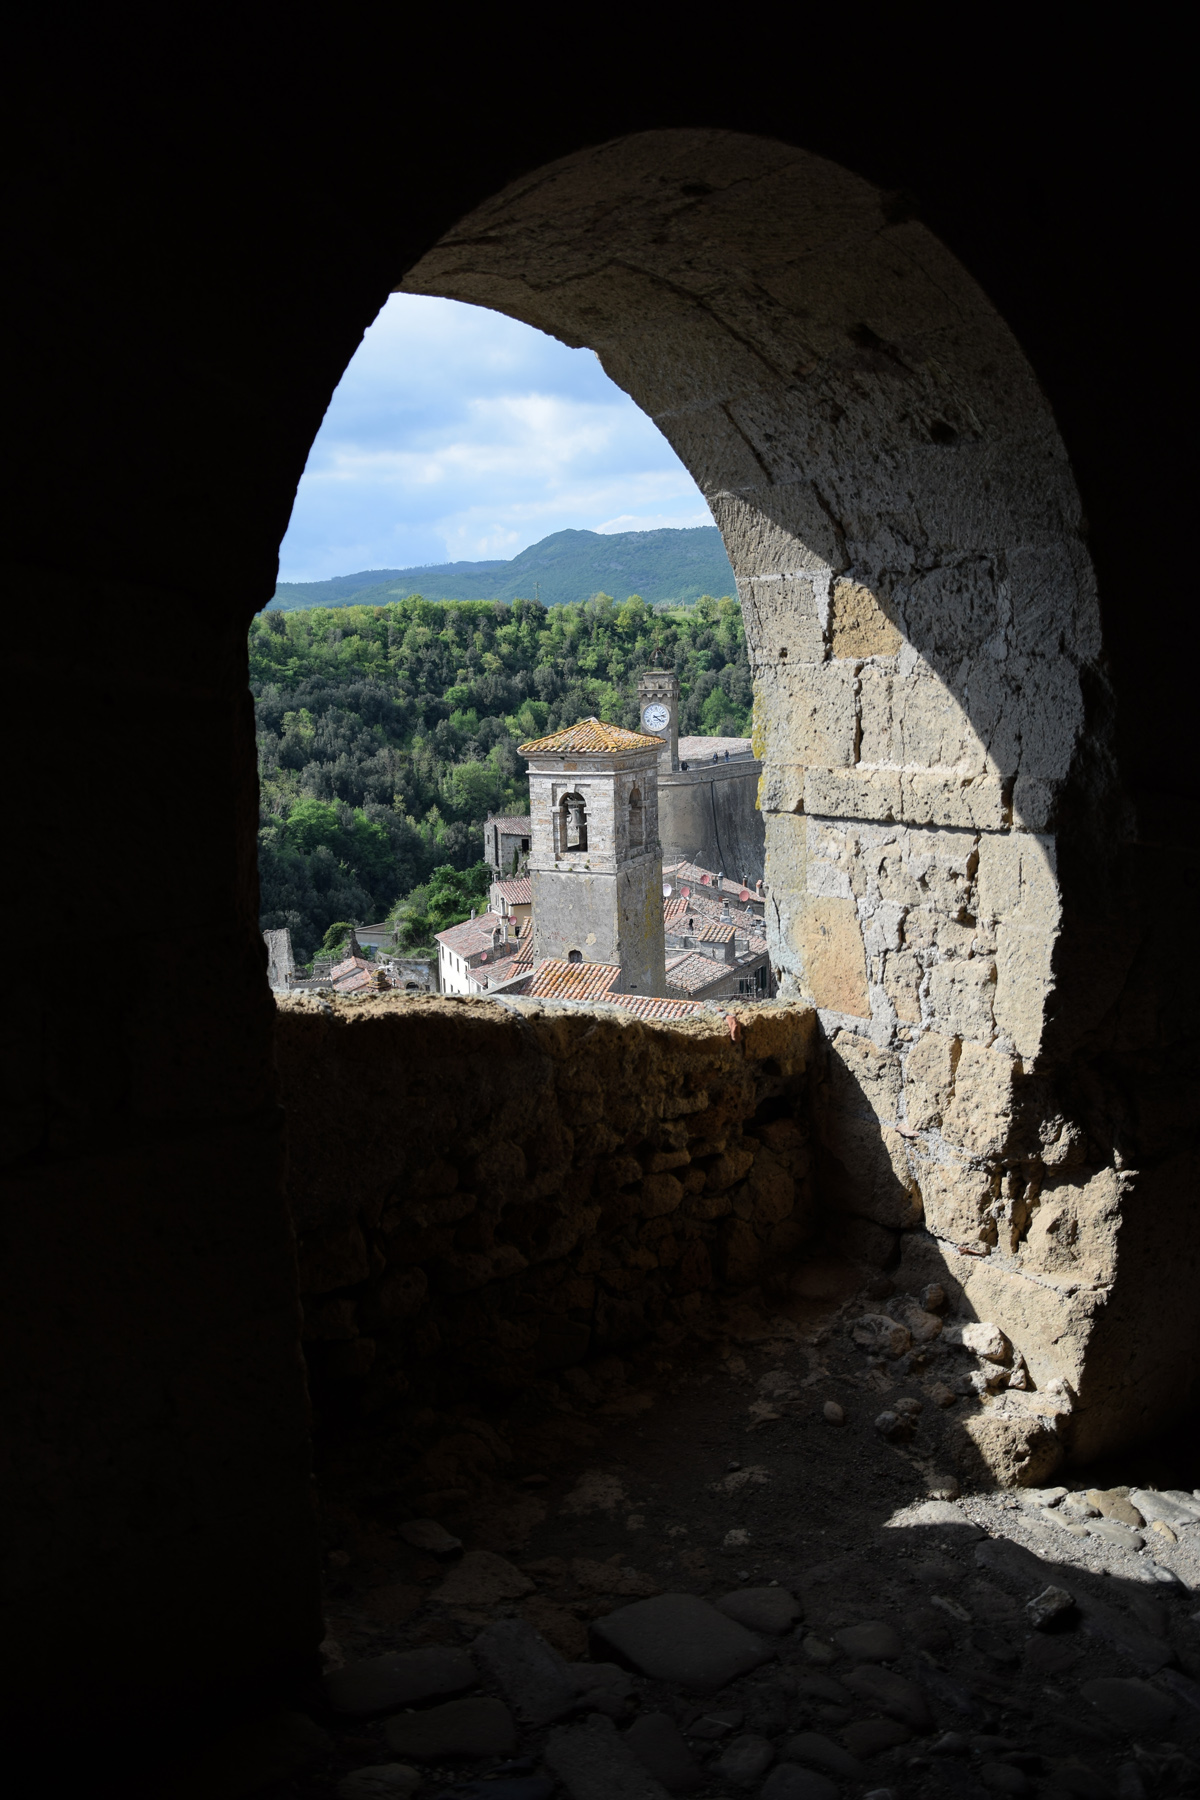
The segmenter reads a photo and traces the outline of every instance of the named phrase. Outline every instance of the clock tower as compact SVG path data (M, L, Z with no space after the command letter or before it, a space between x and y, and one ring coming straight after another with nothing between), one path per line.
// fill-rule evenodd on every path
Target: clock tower
M644 672L639 678L638 689L641 730L658 738L663 742L658 761L660 775L673 773L679 769L678 746L679 682L675 672L651 669Z

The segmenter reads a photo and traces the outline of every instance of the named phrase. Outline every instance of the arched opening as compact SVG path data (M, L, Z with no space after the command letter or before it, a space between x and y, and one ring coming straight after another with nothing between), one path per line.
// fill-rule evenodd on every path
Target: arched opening
M713 130L650 132L563 158L475 209L408 273L402 289L491 306L598 354L606 370L655 420L705 492L735 570L750 642L767 843L767 933L779 989L818 1006L832 1060L824 1130L831 1202L844 1211L844 1240L864 1262L899 1267L904 1281L948 1280L964 1305L1003 1320L1040 1383L1059 1381L1081 1398L1072 1427L1078 1447L1130 1428L1142 1404L1083 1371L1095 1316L1062 1290L1033 1327L1026 1298L1063 1252L1046 1250L1046 1146L1074 1129L1065 1095L1088 1026L1118 993L1127 953L1109 943L1090 984L1074 974L1068 939L1107 905L1083 884L1066 892L1058 825L1071 820L1073 865L1111 870L1114 822L1127 816L1104 735L1098 612L1077 493L1052 416L1020 348L981 290L931 232L850 171L787 145ZM1118 1175L1110 1136L1075 1173L1054 1176L1055 1203L1080 1222L1105 1216ZM1113 1238L1072 1264L1100 1292L1115 1281ZM1152 1355L1166 1376L1167 1332Z
M629 843L630 849L641 849L645 842L645 829L642 797L638 786L633 786L629 798L628 823Z
M1154 1036L1177 1001L1160 990L1179 948L1122 911L1106 849L1127 831L1106 736L1107 700L1080 517L1054 425L1009 331L933 237L854 175L789 147L726 134L670 132L591 150L527 177L421 260L412 274L594 343L704 473L754 615L770 858L768 924L782 977L821 1002L830 1061L820 1062L829 1168L843 1171L847 1241L910 1284L914 1250L934 1245L980 1318L1002 1317L1023 1345L1055 1343L1055 1360L1027 1356L1034 1402L1077 1394L1078 1451L1153 1426L1196 1364L1186 1171L1171 1162L1183 1108ZM154 766L157 833L85 839L113 879L102 918L145 917L145 967L173 978L113 986L106 1009L50 1009L38 1056L18 1037L24 1098L10 1328L19 1358L19 1517L46 1522L22 1545L10 1693L60 1719L63 1691L95 1698L114 1669L198 1689L219 1669L249 1681L312 1652L320 1636L290 1223L279 1200L283 1150L253 897L251 748L240 667L246 613L269 593L272 552L309 433L383 285L357 247L386 242L387 279L399 260L388 208L353 211L354 165L333 152L327 188L351 225L351 254L320 257L320 283L279 281L288 256L240 258L238 231L196 233L195 190L177 189L171 234L151 233L155 283L133 256L89 292L87 351L137 356L138 383L92 385L85 445L118 403L153 459L107 459L139 504L124 511L100 464L58 466L26 544L63 532L36 591L74 620L85 569L103 577L109 641L69 660L81 732L55 749L65 792L85 746L96 795L157 740L176 752ZM397 1389L388 1331L421 1318L422 1264L378 1294L368 1240L393 1190L372 1164L359 1209L294 1214L305 1262L305 1313L348 1382ZM431 1290L443 1281L456 1207L486 1183L508 1209L525 1154L505 1124L501 1158L462 1136L466 1181L455 1187L437 1159L398 1165L431 1216ZM525 1166L548 1194L574 1119L550 1142L535 1098L553 1087L555 1043L513 1104L549 1155ZM241 571L200 623L213 552L176 587L163 573L191 525ZM95 205L96 230L129 247L141 216L130 162L121 215ZM424 1517L455 1482L433 1449L408 1509ZM421 1113L444 1106L416 1033L406 1049ZM440 219L489 185L484 164L434 192ZM70 891L77 871L44 833L48 897ZM196 455L225 434L238 478L212 483ZM682 1251L668 1275L684 1303L704 1284L703 1260ZM360 1067L342 1087L347 1118L381 1114ZM554 1318L556 1369L578 1356L578 1318ZM339 1196L350 1133L316 1143ZM117 832L111 807L80 808L80 832ZM754 1236L740 1215L714 1244L731 1257ZM464 1324L486 1314L477 1289L451 1297ZM613 1332L630 1316L624 1295L597 1302ZM296 1089L287 1096L294 1145L309 1123ZM314 188L294 214L333 218ZM56 360L80 355L54 315ZM379 1312L352 1329L360 1291ZM468 1254L484 1262L496 1248L479 1232ZM303 249L285 222L273 244ZM165 684L162 644L180 650Z
M586 851L588 847L588 819L586 803L582 794L570 791L561 797L557 811L557 849L560 856Z

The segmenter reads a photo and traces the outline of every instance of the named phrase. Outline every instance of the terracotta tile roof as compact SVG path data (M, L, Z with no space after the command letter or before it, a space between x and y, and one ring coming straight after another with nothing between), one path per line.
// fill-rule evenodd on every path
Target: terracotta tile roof
M699 993L735 973L731 965L720 963L695 951L689 951L675 957L668 956L666 963L667 984L675 988L681 988L688 994Z
M598 999L607 997L609 987L619 979L620 970L614 965L570 962L558 959L543 959L538 963L527 991L531 996L545 998L576 999Z
M626 730L591 717L541 739L529 741L518 746L518 753L527 756L543 753L576 753L625 751L662 748L658 737Z
M485 822L485 827L490 826L516 826L519 830L502 835L528 835L530 823L530 814L521 815L489 815Z
M678 929L677 920L686 917L706 918L718 924L733 925L739 935L762 935L763 919L759 914L726 902L713 890L693 886L689 895L674 894L664 904L664 922L668 929ZM729 919L722 920L721 914L728 909Z
M341 978L346 977L358 970L366 969L370 966L367 959L353 956L343 960L330 970L330 979L335 981Z
M474 972L474 978L480 985L481 991L507 983L523 974L532 972L533 966L532 943L528 942L517 954L502 958L493 963L481 964Z
M494 950L493 931L504 928L500 916L489 912L459 924L435 935L435 940L466 960L484 953L490 954Z
M746 900L761 905L765 905L765 895L755 892L754 883L745 886L739 881L726 876L722 879L719 872L706 869L699 865L682 860L675 863L663 865L664 878L672 880L674 884L685 884L697 889L729 897L732 901L745 895Z
M723 923L705 910L692 906L687 898L673 896L664 907L664 925L668 933L675 935L690 935L703 942L728 943L738 935L737 926L731 923Z
M619 994L605 996L604 1005L611 1005L632 1013L639 1018L653 1020L674 1020L694 1016L705 1016L707 1011L704 1006L687 1000L636 995Z
M532 904L532 884L529 876L501 880L493 883L493 891L497 893L511 905Z
M370 991L373 986L374 977L365 970L356 970L344 977L333 980L332 984L338 993L345 994Z

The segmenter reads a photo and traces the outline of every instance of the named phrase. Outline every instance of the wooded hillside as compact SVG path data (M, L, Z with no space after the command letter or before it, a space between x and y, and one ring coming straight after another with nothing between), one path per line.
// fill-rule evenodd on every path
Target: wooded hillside
M663 613L636 596L619 605L603 593L583 604L549 607L529 601L440 603L413 596L389 605L309 609L259 614L249 633L250 679L256 702L261 790L259 858L263 928L290 927L298 961L308 962L335 921L377 921L421 887L440 865L466 871L482 856L482 821L490 811L527 811L525 764L516 745L592 714L632 728L637 726L636 677L649 666L673 667L681 679L681 734L748 735L752 685L740 612L735 600L704 597L693 607Z
M585 530L563 530L531 545L510 560L460 562L395 570L374 570L315 582L279 584L269 610L291 610L298 607L386 604L418 592L429 600L515 599L534 596L548 606L581 602L601 590L637 591L648 603L690 603L707 593L732 594L736 586L719 530L713 526L609 534Z

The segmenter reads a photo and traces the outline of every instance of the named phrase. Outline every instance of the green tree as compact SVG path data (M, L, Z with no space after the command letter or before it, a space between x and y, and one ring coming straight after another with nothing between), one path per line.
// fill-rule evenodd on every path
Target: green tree
M487 862L480 862L465 871L446 864L433 870L428 882L415 889L398 902L391 917L398 943L407 950L431 949L435 935L469 918L472 912L485 910L492 872Z

